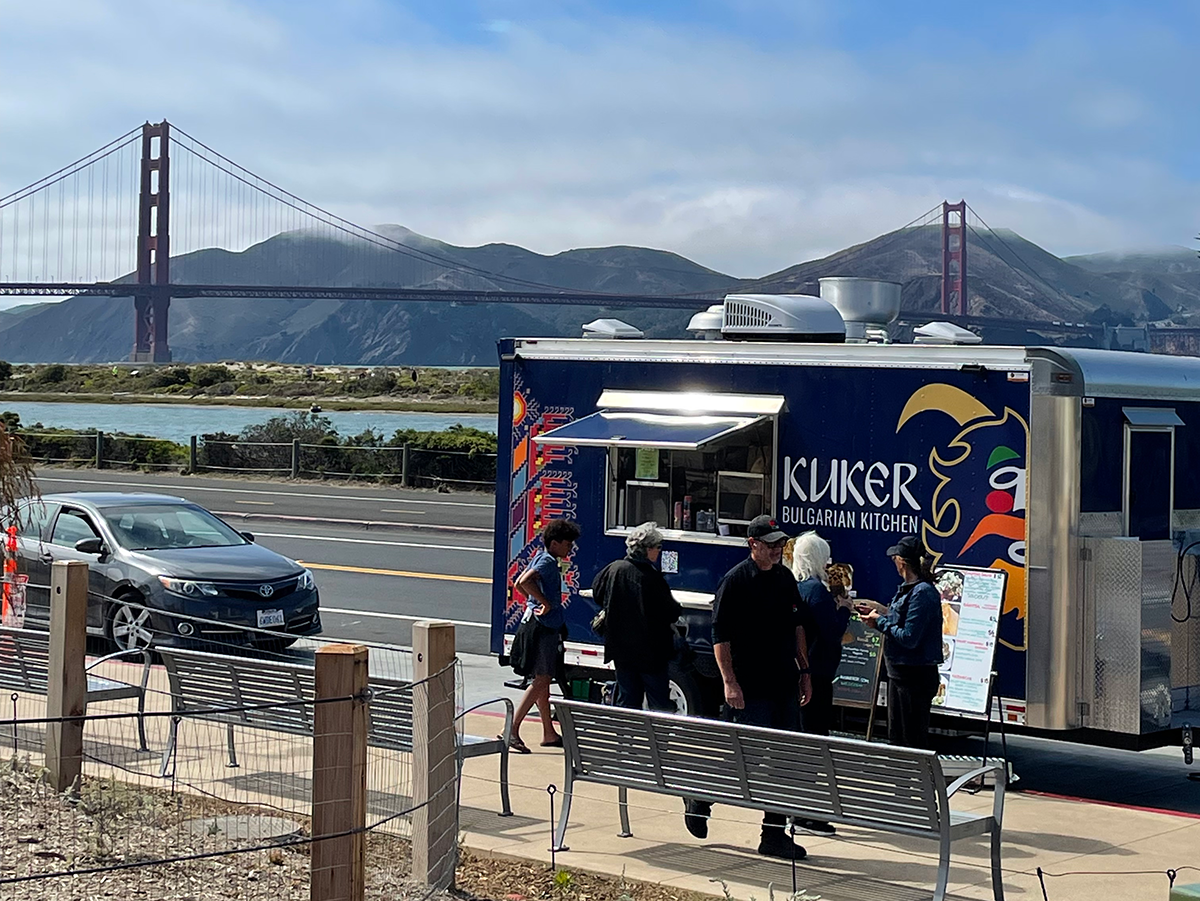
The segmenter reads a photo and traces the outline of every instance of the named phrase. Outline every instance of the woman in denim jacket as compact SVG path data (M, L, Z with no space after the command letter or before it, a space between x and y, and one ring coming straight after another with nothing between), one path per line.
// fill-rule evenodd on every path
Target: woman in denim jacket
M889 738L893 745L928 749L931 706L939 685L938 668L942 662L942 611L939 593L933 585L932 561L918 536L906 536L887 550L903 582L885 613L864 606L859 612L864 621L885 635L884 652L888 681Z

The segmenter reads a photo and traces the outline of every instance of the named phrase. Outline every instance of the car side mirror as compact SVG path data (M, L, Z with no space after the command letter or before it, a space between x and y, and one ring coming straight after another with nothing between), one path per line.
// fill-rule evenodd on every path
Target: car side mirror
M77 552L102 556L107 552L101 537L93 537L79 540L75 543L74 547Z
M255 543L255 538L253 534L249 532L240 532L241 536L251 543Z

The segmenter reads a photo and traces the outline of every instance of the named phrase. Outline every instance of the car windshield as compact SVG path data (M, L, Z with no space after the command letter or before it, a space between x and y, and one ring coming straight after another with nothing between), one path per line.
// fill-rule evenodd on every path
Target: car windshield
M203 508L192 505L148 505L102 509L102 513L118 543L127 550L144 550L234 546L248 543L243 536Z

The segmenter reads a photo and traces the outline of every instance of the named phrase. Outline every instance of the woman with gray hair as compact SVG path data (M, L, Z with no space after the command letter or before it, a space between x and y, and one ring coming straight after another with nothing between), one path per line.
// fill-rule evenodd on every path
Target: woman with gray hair
M801 708L801 723L803 731L813 734L828 735L833 723L833 683L841 658L842 639L851 615L851 600L843 588L836 599L829 588L827 567L831 559L829 543L813 531L800 534L795 540L792 555L791 570L797 581L802 604L807 608L807 615L803 617L808 647L811 688L809 703ZM836 834L835 828L828 822L804 818L796 820L796 826L814 833L828 835Z
M641 709L645 701L654 710L674 710L668 687L668 665L674 654L674 634L671 626L682 612L657 564L663 544L663 535L653 521L634 527L626 537L627 556L604 567L593 581L593 599L606 613L604 629L605 660L614 662L617 686L616 705Z
M796 537L792 560L792 571L798 582L798 589L803 602L808 608L807 629L816 633L807 635L812 686L812 696L808 705L802 708L802 724L805 732L828 736L833 718L833 681L841 659L842 640L850 619L852 602L844 590L835 598L829 588L826 568L830 560L830 545L813 530Z

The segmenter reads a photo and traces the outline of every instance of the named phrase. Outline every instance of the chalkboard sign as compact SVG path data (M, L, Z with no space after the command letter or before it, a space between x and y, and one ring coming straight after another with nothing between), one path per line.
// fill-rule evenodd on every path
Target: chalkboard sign
M874 629L869 628L856 616L852 616L843 639L841 662L836 672L833 685L834 705L863 709L873 709L877 692L882 654L882 635Z

